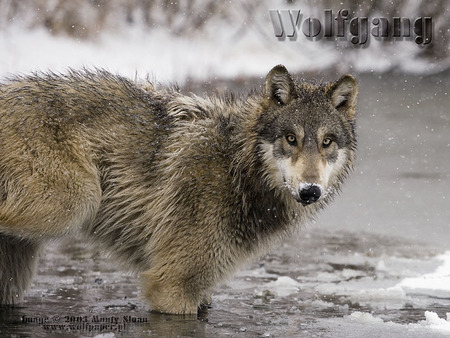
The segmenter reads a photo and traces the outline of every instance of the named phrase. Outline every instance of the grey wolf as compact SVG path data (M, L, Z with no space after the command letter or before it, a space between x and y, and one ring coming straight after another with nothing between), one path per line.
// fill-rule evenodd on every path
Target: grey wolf
M208 304L213 287L250 258L262 253L273 243L291 233L330 201L352 167L356 143L355 130L356 80L348 74L328 85L294 81L284 66L278 65L269 72L261 91L244 97L208 97L186 96L173 89L158 89L150 83L137 82L100 70L71 71L64 75L50 73L16 77L5 81L0 87L0 304L15 304L21 301L33 277L38 254L47 240L80 234L99 248L108 253L141 277L144 296L152 310L177 314L195 314L199 307Z

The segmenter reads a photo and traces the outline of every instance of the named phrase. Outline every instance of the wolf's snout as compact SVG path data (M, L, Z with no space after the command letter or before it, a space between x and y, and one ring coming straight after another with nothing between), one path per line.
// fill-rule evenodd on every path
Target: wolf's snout
M304 205L308 205L317 201L321 196L321 190L319 186L313 185L309 185L300 189L299 198L299 202L303 204Z

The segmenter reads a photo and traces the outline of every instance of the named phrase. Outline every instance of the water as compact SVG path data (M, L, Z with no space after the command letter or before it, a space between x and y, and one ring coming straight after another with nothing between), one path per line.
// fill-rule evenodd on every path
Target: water
M342 326L353 324L347 317L356 311L370 313L381 317L385 321L399 324L416 323L424 319L424 311L433 311L443 318L450 307L450 298L433 298L422 295L406 295L396 292L387 293L386 289L397 284L401 278L413 274L412 270L422 273L433 271L440 264L433 257L441 251L431 246L413 244L375 235L344 232L318 232L307 230L300 238L287 243L262 259L247 266L231 280L217 288L214 294L212 307L194 317L184 317L149 313L145 303L139 299L139 289L135 278L118 271L111 261L93 257L91 251L79 243L54 245L49 248L39 267L39 273L25 302L20 308L0 310L0 319L4 326L0 330L3 337L8 335L42 337L52 334L56 335L91 336L112 333L116 336L137 336L141 335L206 337L227 335L244 337L265 336L278 337L291 335L309 337L338 337L336 327L342 330L342 336L349 336ZM371 295L360 294L361 290L378 289ZM418 337L425 333L433 337L433 333L425 329L414 336ZM399 325L398 330L401 335L408 331L407 327Z
M343 194L322 216L320 223L326 225L333 224L331 228L339 228L354 231L364 230L380 234L388 234L449 247L450 237L450 216L449 201L450 181L449 176L450 154L450 138L449 134L450 118L450 75L446 74L440 76L418 77L395 75L376 75L359 77L360 84L358 132L359 136L358 159L355 172L346 186ZM336 226L336 218L341 221Z
M51 243L40 261L37 275L25 301L20 307L0 309L0 335L7 337L57 337L64 336L89 337L170 336L193 337L227 336L252 337L405 337L439 337L449 335L450 329L446 331L446 316L450 309L450 293L446 289L407 287L402 283L408 278L431 277L443 264L443 257L450 255L450 211L448 207L450 184L448 169L450 162L450 139L448 135L450 101L448 92L450 77L446 75L423 78L395 75L386 76L367 75L359 77L359 151L355 171L334 203L318 217L317 222L305 226L297 238L291 239L262 258L250 263L229 280L215 289L212 306L195 317L175 316L151 313L140 296L138 278L120 271L113 261L104 258L78 242Z

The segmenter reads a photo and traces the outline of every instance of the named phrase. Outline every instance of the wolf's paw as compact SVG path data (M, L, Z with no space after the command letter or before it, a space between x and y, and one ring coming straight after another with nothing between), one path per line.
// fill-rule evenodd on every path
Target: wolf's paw
M210 294L206 295L205 295L202 300L199 307L199 310L205 310L212 307L211 305L212 303L212 299Z
M143 274L143 293L146 299L150 304L152 311L171 314L192 315L196 315L202 299L194 296L195 294L200 295L195 292L188 292L189 288L186 288L184 284L175 280L162 280L158 278L155 278L151 271L148 271Z

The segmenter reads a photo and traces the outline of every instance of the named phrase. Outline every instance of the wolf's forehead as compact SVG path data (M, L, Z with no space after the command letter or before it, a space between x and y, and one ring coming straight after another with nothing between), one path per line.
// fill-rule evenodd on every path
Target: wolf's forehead
M306 102L302 100L298 100L300 101L295 103L288 115L287 121L298 128L302 128L305 129L309 126L313 126L317 128L320 124L329 124L336 116L332 112L331 107L321 102Z
M280 122L281 132L293 132L300 138L307 137L320 138L329 133L335 134L341 132L342 126L341 120L337 114L333 112L331 108L318 105L310 105L302 106L300 105L295 107L282 118Z

